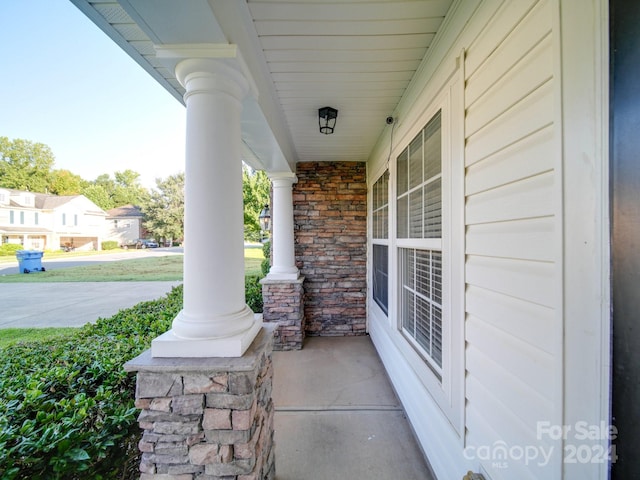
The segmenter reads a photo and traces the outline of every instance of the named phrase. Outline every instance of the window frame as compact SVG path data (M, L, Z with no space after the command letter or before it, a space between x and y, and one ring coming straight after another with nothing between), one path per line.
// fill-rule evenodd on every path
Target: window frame
M389 279L389 325L396 333L392 335L392 340L426 390L447 417L460 439L464 442L464 359L465 355L464 324L465 299L464 250L464 95L462 70L458 69L421 113L411 118L411 125L403 134L397 145L393 147L389 159L389 167L391 175L390 192ZM440 109L441 113L441 165L442 237L438 239L397 238L398 157ZM439 376L428 363L421 353L401 331L400 298L400 248L412 248L422 250L442 250L442 299L442 350L442 368Z

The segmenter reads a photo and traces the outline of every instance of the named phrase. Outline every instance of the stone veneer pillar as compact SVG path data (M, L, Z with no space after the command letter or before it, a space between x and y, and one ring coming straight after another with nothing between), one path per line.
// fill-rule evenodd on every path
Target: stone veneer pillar
M302 348L304 337L304 291L303 286L304 278L299 276L299 271L295 263L292 186L298 180L294 173L273 173L269 175L272 182L272 263L269 273L266 278L262 280L263 308L263 321L268 322L275 322L279 325L275 333L274 350L298 350Z
M140 468L142 480L271 480L275 479L275 466L273 434L274 407L271 396L273 368L271 355L274 324L265 326L244 356L240 358L160 359L151 357L150 350L125 364L126 371L137 372L136 406L142 410L138 420L144 433L139 443L142 458Z
M304 290L303 286L304 276L292 281L276 280L270 280L268 276L261 280L263 300L263 322L272 322L278 326L274 334L274 350L298 350L302 348L305 336L304 309Z
M185 100L187 111L185 198L184 308L174 320L171 330L152 341L152 349L125 364L125 371L137 372L136 405L142 410L138 422L144 432L138 448L142 451L141 480L273 480L275 476L273 437L272 369L273 325L262 325L262 317L254 314L245 303L244 274L241 153L241 119L242 99L251 91L246 69L234 45L167 45L157 48L157 58L175 65L176 77L186 89Z

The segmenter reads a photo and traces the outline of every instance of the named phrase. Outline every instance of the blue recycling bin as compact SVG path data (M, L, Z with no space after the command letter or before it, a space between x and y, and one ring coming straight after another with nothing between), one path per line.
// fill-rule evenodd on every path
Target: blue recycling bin
M44 252L35 250L16 250L16 256L18 260L20 272L26 274L36 271L45 271L45 267L42 267L41 260Z

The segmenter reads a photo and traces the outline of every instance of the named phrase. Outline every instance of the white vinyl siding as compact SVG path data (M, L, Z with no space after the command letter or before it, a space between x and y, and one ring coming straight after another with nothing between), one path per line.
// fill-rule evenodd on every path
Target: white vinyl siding
M555 215L557 176L555 166L557 159L554 123L556 112L554 105L552 15L549 1L505 2L468 50L465 64L466 78L465 101L466 219L466 352L467 446L492 445L500 440L509 446L540 444L536 429L538 421L558 422L553 406L557 396L554 368L556 364L557 306L556 292L559 287L556 262L558 235ZM540 478L554 465L547 465L545 470L535 464L509 459L507 470L497 462L480 462L492 478Z
M440 42L434 42L420 72L397 109L398 129L379 145L370 163L371 171L382 171L392 149L397 159L433 113L434 101L460 71L460 108L443 109L443 133L460 121L461 139L453 138L443 168L459 169L460 173L443 171L443 206L457 198L455 187L462 191L460 204L443 210L443 232L454 232L449 239L443 238L443 313L448 305L458 309L444 325L460 326L460 332L443 332L442 396L421 368L425 363L393 328L400 319L402 261L396 254L403 249L414 252L440 250L417 243L436 240L411 238L409 222L401 222L397 238L390 238L390 318L382 318L371 308L369 331L437 478L461 478L469 469L493 480L532 479L606 478L608 463L563 463L564 442L537 432L538 422L574 427L577 421L608 422L608 313L607 210L607 32L606 2L570 0L465 0L456 6ZM395 179L411 173L409 152L391 170L393 200L413 187ZM552 449L548 463L517 458L517 451L528 447ZM409 200L392 206L392 222L410 216ZM607 447L606 440L578 443L582 448ZM448 359L454 382L446 386ZM514 454L501 462L501 447ZM446 280L448 274L459 275L460 282ZM460 285L461 291L448 292Z

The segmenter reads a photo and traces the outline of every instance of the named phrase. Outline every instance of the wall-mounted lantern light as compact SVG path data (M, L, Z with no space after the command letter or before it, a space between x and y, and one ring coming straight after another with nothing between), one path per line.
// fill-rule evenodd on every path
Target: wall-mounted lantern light
M260 227L263 232L267 232L270 230L271 220L270 210L269 205L265 205L263 209L259 215L259 221Z
M338 110L331 107L323 107L318 110L319 116L319 128L321 133L326 134L333 134L335 126L338 113Z

